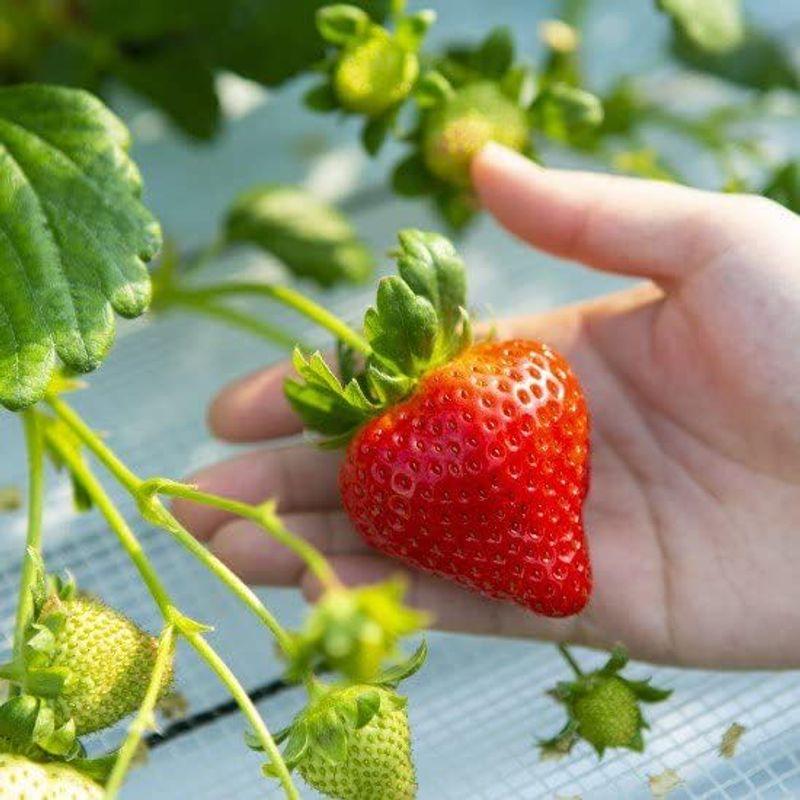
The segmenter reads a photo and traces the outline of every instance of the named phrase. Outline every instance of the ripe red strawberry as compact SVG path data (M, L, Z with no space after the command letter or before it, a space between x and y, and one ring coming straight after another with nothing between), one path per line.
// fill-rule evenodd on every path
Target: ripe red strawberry
M588 488L589 418L581 387L566 361L541 342L518 340L471 345L466 315L463 267L449 242L436 235L411 231L401 234L400 276L382 280L376 308L368 310L364 329L372 349L363 373L342 388L317 354L307 361L298 355L295 364L306 383L288 382L286 394L311 428L350 444L339 476L342 499L350 518L367 542L383 552L498 599L511 600L549 617L576 614L586 605L591 589L591 572L580 512Z

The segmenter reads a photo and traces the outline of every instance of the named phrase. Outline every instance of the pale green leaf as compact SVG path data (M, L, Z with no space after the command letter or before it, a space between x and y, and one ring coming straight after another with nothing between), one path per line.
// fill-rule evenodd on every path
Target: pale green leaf
M670 16L678 27L697 48L713 52L723 52L731 50L741 43L744 33L744 26L740 0L657 0L658 7Z

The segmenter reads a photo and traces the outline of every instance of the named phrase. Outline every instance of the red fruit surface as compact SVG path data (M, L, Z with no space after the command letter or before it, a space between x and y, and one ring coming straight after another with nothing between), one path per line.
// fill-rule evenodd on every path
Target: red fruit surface
M578 613L585 605L591 592L591 570L582 522L582 506L589 483L589 420L583 393L566 360L540 342L517 340L474 345L453 361L426 374L411 397L367 423L350 442L340 474L340 488L345 508L363 538L379 551L498 599L514 601L540 614L557 617Z

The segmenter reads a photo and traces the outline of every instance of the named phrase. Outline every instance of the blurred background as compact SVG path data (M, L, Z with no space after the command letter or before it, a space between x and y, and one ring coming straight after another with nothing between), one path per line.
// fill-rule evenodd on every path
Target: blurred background
M429 665L407 684L422 800L580 797L589 799L651 797L650 778L672 770L680 781L670 798L800 797L800 684L797 673L717 673L636 666L631 674L676 689L670 701L646 709L651 725L646 753L612 752L601 762L584 746L562 761L540 761L535 741L560 729L563 713L542 691L565 671L552 645L433 634ZM223 68L211 71L198 61L194 83L179 84L176 96L195 99L184 108L164 86L191 64L188 52L149 72L134 65L148 54L147 13L153 2L123 4L136 13L138 49L128 43L123 67L98 72L78 41L31 48L25 59L5 59L5 80L40 79L89 85L100 90L132 130L134 155L145 180L147 202L181 250L199 249L214 239L221 214L237 193L259 181L299 184L348 213L358 233L379 255L379 273L390 268L383 255L402 226L449 230L426 200L396 197L387 178L404 147L392 144L370 159L359 142L360 120L313 113L301 101L314 79L305 75L270 89L283 76L255 75L229 54ZM625 74L667 111L704 121L714 108L752 108L725 135L744 144L722 154L675 125L648 123L610 157L613 166L643 173L676 164L689 182L712 188L763 188L800 153L797 105L800 4L769 0L745 3L749 21L773 49L746 56L761 66L761 86L727 81L672 58L673 34L669 21L644 0L601 0L583 8L581 58L588 88L602 96ZM90 378L91 390L73 398L77 407L136 472L180 477L233 451L210 439L204 425L204 405L226 381L284 356L282 349L226 327L174 312L120 325L118 343L106 365ZM222 800L281 796L259 773L259 759L242 745L242 719L223 708L153 744L147 767L134 771L123 796ZM484 317L531 312L602 294L625 282L530 252L481 216L462 232L460 244L470 271L471 297ZM164 534L136 525L162 575L187 613L217 627L212 639L249 690L260 690L260 709L274 731L286 725L303 698L275 684L282 670L265 638L229 597ZM74 516L67 480L51 481L46 516L49 566L73 570L80 583L155 631L159 622L151 601L97 515ZM494 25L509 25L521 58L536 62L544 52L538 24L565 13L564 4L547 0L436 0L439 22L430 30L430 47L478 40ZM24 515L16 511L0 517L0 661L10 646ZM224 692L192 653L180 652L179 688L189 701L189 715L201 715L227 700ZM25 460L16 419L0 413L0 486L23 485ZM207 266L207 276L286 277L281 264L263 254L245 250ZM607 168L610 159L556 142L540 142L540 155L548 164ZM371 285L313 293L347 319L358 319L372 292ZM304 605L294 590L262 591L265 602L290 624L301 620ZM325 340L280 307L243 306L320 344ZM24 3L0 0L0 53L18 24ZM721 737L733 722L747 728L734 758L719 756ZM781 186L788 203L797 191L796 174ZM292 3L263 2L272 19ZM128 25L119 9L103 25ZM118 740L114 732L93 743L97 750ZM309 26L314 4L298 3ZM594 653L579 653L589 666L600 658ZM120 496L121 506L135 519L130 503Z

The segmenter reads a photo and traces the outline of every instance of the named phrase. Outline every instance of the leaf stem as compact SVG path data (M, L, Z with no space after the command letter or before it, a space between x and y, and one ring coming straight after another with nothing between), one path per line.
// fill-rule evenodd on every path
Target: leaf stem
M294 799L299 797L282 757L268 729L236 677L219 656L202 637L199 626L181 615L163 585L135 535L114 505L93 473L80 456L68 448L60 447L55 436L50 441L66 464L79 480L118 538L124 549L136 566L168 625L175 625L178 631L191 645L228 688L239 706L254 728L266 752L270 754L287 797ZM274 633L280 644L289 636L263 605L264 612L276 629Z
M44 502L44 439L38 415L34 412L29 410L22 415L28 459L28 484L29 488L26 545L21 574L13 647L14 659L17 663L22 660L26 633L34 612L32 592L32 587L41 553L43 508Z
M175 623L169 623L165 627L159 639L156 659L147 692L117 757L105 788L105 800L115 800L120 790L143 737L152 725L154 712L164 680L169 668L175 641Z
M582 677L584 674L577 662L568 649L567 645L563 643L558 643L558 650L567 663L578 678Z
M292 653L294 648L291 638L275 617L264 605L258 597L239 577L220 561L189 532L185 529L154 495L153 487L161 482L142 480L123 464L113 452L67 403L57 397L48 397L48 403L57 415L74 433L133 497L147 520L166 530L232 592L273 634L282 650L288 655Z
M165 300L161 298L165 307L171 306L181 307L214 319L290 350L295 346L300 346L305 349L309 349L307 345L299 341L297 337L286 333L267 322L249 314L209 299L195 297L193 293L180 290L168 292Z
M342 320L319 304L288 286L254 282L231 282L209 285L190 290L181 290L181 295L204 299L233 295L261 296L277 302L292 309L331 333L338 339L368 357L372 352L372 348L366 340Z
M302 538L297 536L284 527L274 510L274 504L270 502L255 506L205 492L186 484L169 480L155 478L144 482L141 491L145 494L160 494L185 499L222 510L251 521L260 526L281 544L301 558L324 587L329 588L340 588L341 585L333 569L319 550Z
M186 632L185 637L189 643L215 673L228 690L252 726L257 737L264 750L269 756L288 798L292 800L299 800L299 795L294 785L281 753L253 702L236 677L207 641L198 633Z

